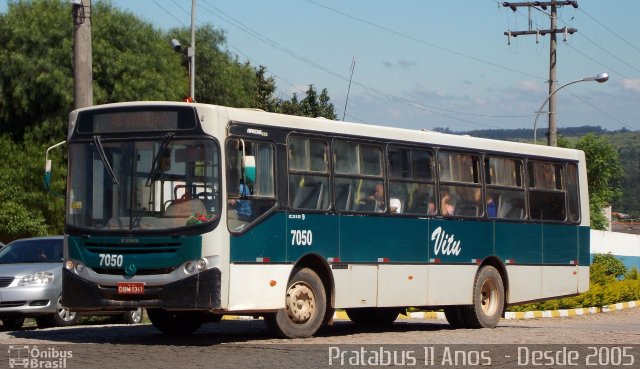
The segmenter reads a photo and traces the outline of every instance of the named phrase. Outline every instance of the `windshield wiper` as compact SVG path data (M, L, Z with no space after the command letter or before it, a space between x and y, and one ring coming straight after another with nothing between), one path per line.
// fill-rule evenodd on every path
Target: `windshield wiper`
M160 159L166 150L171 138L175 135L172 133L168 133L162 136L162 141L160 147L155 156L152 163L152 168L146 181L145 186L150 187L152 182L155 178L160 167Z
M96 135L97 136L93 136L93 138L94 144L100 156L104 166L107 171L111 177L113 184L118 185L119 185L119 182L107 158L102 145L100 138L100 136Z

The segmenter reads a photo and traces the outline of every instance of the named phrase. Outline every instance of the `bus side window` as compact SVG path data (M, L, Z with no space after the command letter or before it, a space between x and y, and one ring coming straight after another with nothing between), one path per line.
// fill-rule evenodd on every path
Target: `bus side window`
M423 216L434 215L436 211L435 198L435 190L433 174L433 155L431 151L422 149L395 147L389 147L387 152L388 156L390 209L392 213L401 214L399 213Z
M378 213L385 212L387 208L385 197L385 187L383 178L382 161L382 148L378 145L369 144L339 140L335 140L333 144L333 152L335 176L334 182L335 206L338 211L351 211L367 213Z
M565 192L563 186L563 168L562 164L537 161L528 161L529 183L529 199L530 217L535 220L552 221L563 221L566 219L565 198Z
M578 169L576 163L569 163L567 166L567 189L568 203L569 221L576 223L580 222L580 202L578 176Z
M439 151L437 158L440 181L440 215L448 217L481 217L484 213L484 208L482 204L482 192L480 180L480 163L478 155L443 151Z
M328 209L330 204L329 191L328 146L327 140L292 136L288 141L288 160L289 182L289 204L292 209L324 210Z
M494 157L485 157L485 177L487 189L485 196L488 218L515 219L524 219L525 215L525 194L522 180L523 176L523 165L521 159Z
M242 232L248 224L252 222L271 209L276 204L275 193L275 157L273 144L266 142L235 139L228 139L226 144L227 172L227 207L228 227L231 232ZM253 157L252 161L255 165L255 172L251 169L251 176L246 175L245 167L248 157Z

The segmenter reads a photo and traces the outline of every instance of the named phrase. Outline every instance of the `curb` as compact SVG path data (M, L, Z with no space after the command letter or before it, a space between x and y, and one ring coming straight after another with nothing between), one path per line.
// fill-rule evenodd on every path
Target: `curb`
M506 312L503 319L508 320L519 320L543 318L547 318L568 317L602 313L640 307L640 300L619 303L602 307L603 308L595 307L585 308L565 309L541 311L513 312ZM419 319L447 320L443 312L412 312L407 315L400 315L398 320ZM334 315L334 320L350 320L344 311L337 311Z
M520 320L544 318L553 318L578 316L602 313L640 307L640 300L624 302L606 306L601 308L597 307L553 310L539 311L515 312L506 312L503 319L508 320ZM412 312L407 315L399 315L398 320L422 319L441 320L447 320L443 312ZM240 316L224 316L222 320L251 320L255 318L252 316L238 315ZM333 320L349 320L345 311L341 310L334 312Z
M603 308L596 307L584 308L538 311L516 312L505 312L505 319L520 320L526 319L545 318L567 317L603 313L633 308L640 306L640 300L632 301L619 303L601 307Z

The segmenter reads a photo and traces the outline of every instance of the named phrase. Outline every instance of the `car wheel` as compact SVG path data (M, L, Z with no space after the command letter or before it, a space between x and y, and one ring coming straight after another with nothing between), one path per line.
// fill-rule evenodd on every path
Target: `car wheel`
M10 318L2 318L2 322L4 327L9 330L14 330L21 329L25 320L25 318L21 317L14 317Z
M39 328L57 327L64 326L69 326L74 325L77 323L79 316L77 312L72 312L67 308L62 305L62 297L60 296L57 301L57 307L56 312L47 316L43 317L36 318L36 322Z
M142 321L143 315L143 310L140 308L136 309L138 310L128 311L123 313L121 318L123 323L128 324L138 324Z

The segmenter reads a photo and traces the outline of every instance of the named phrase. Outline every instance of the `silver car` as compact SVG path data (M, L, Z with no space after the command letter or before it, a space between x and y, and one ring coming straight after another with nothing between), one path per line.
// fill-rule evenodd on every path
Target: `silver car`
M12 329L18 329L23 325L25 318L35 318L38 327L67 326L75 324L78 319L78 314L70 311L61 304L62 281L63 235L46 237L19 239L8 244L0 250L0 318L5 328ZM119 312L126 323L139 323L143 312L139 309L134 311Z

